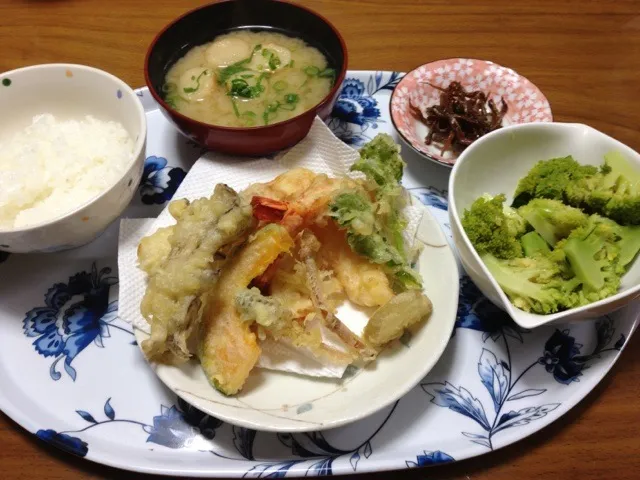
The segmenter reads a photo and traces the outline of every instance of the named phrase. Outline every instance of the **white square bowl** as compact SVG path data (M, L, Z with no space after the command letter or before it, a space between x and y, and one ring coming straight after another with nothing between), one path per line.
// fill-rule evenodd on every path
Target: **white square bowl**
M640 261L636 260L622 279L618 294L588 305L548 315L540 315L526 312L515 307L487 269L464 231L461 222L462 215L478 197L486 193L493 195L504 193L510 205L518 183L538 161L571 155L581 164L600 165L604 162L604 154L612 150L619 151L640 169L640 154L618 141L586 125L557 123L539 123L511 126L496 130L476 141L461 154L452 171L449 182L449 215L454 241L465 270L486 297L509 314L517 324L525 328L531 328L553 323L565 323L603 316L619 309L640 296Z

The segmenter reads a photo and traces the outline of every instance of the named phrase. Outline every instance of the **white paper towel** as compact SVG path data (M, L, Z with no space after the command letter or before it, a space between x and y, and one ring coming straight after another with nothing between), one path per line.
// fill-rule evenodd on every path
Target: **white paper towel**
M270 181L278 175L292 168L301 167L332 176L361 176L349 172L349 168L359 157L358 152L340 141L320 119L316 118L308 136L293 148L273 159L248 160L243 157L232 157L208 152L194 164L174 195L174 199L185 198L192 200L211 195L216 184L225 183L239 192L253 183ZM174 221L166 208L156 219L121 219L118 256L119 280L119 317L144 332L150 333L149 325L140 312L140 305L146 289L146 274L137 267L137 248L141 239L162 227L172 225ZM266 344L262 345L263 351L259 366L266 368L314 376L341 377L345 368L340 365L324 365L301 350L296 352L292 347L282 348ZM404 210L408 220L408 227L405 232L405 238L409 245L413 243L423 210L421 206L408 205ZM360 333L357 329L351 326L348 318L339 318L349 327Z

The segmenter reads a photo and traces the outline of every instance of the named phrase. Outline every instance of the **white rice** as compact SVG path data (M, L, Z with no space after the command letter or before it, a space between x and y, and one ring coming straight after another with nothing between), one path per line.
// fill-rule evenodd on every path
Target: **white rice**
M101 121L89 116L81 120L57 121L52 114L42 114L33 118L32 124L0 144L0 229L16 229L48 221L62 216L99 195L123 175L132 158L134 143L121 123L109 121Z

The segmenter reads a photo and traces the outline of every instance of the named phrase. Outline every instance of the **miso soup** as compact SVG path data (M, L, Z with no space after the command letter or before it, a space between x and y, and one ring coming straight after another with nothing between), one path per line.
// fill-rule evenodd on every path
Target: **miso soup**
M272 32L255 32L240 30L219 36L212 42L192 48L170 68L166 76L163 88L165 100L176 110L186 116L210 124L232 127L247 127L267 125L287 120L317 105L329 92L334 84L336 71L328 66L326 57L317 49L306 44L303 40Z

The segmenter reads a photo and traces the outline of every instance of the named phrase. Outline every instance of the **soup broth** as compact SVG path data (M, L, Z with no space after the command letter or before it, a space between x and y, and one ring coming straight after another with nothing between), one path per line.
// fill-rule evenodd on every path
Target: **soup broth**
M195 47L173 65L167 74L163 88L165 100L176 110L186 116L210 124L232 127L247 127L267 125L287 120L317 105L330 92L335 80L335 70L328 67L326 58L320 51L299 39L272 32L255 32L240 30L219 36L212 42Z

